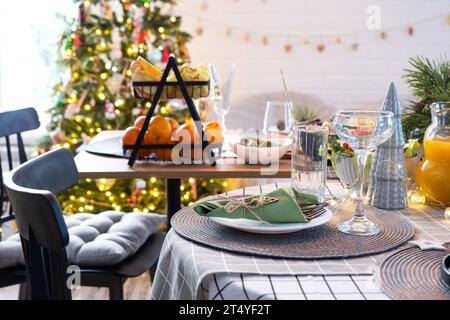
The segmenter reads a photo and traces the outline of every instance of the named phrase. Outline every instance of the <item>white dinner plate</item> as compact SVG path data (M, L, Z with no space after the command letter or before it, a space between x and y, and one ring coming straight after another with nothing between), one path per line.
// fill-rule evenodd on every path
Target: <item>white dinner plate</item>
M324 224L328 222L332 217L332 212L325 207L326 212L325 212L317 218L313 219L306 223L276 223L278 224L264 223L259 221L247 219L231 219L216 217L210 217L213 221L222 225L233 228L238 230L252 233L265 234L283 234L296 232L307 229L319 226Z

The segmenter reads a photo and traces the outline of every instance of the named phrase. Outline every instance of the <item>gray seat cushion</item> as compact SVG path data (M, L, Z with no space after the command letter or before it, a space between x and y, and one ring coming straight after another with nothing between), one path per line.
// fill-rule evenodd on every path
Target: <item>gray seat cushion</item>
M70 263L81 266L110 266L118 263L137 252L140 247L144 244L148 237L158 230L161 223L165 221L165 217L161 215L148 213L127 213L111 211L107 211L99 214L81 213L69 216L65 218L70 238L69 244L67 247L67 253ZM19 234L15 234L4 241L0 241L0 268L13 267L24 263Z

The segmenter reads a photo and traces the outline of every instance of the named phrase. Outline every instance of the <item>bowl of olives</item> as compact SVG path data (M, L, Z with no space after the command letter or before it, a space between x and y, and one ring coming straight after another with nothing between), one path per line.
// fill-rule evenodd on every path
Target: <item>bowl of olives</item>
M289 138L277 138L265 139L253 137L243 137L237 142L231 144L233 152L240 158L244 160L248 164L259 164L266 165L277 162L290 150L293 141Z

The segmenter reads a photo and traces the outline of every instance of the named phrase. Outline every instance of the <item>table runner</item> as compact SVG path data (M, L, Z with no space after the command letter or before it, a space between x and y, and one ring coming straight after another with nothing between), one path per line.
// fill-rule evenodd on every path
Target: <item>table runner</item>
M171 230L168 234L161 252L157 273L152 288L152 299L203 299L203 293L200 287L205 280L212 279L214 274L233 274L286 276L287 275L309 275L324 276L339 275L343 276L354 275L369 275L373 273L378 263L389 253L361 258L324 260L291 260L264 258L234 254L204 247L183 239ZM450 241L450 221L444 218L443 209L424 206L418 206L413 209L395 210L392 214L402 214L413 224L417 232L416 238L438 241ZM269 191L278 186L273 184L242 189L227 193L230 195L249 194ZM330 181L329 186L332 193L337 196L342 195L342 189L338 181Z

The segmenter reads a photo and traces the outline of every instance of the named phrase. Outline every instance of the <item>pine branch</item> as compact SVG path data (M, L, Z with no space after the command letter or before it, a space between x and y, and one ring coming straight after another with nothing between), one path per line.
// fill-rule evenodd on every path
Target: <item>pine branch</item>
M404 78L418 101L412 102L405 108L405 112L402 119L402 123L404 134L406 139L417 138L422 141L426 129L431 123L431 116L429 106L432 103L438 101L450 101L450 63L445 56L435 62L427 58L419 56L408 60L413 68L404 70Z

